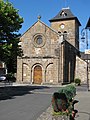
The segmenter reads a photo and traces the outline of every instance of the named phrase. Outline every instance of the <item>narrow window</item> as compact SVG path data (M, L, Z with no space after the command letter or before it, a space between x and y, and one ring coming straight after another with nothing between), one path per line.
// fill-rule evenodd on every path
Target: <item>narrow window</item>
M64 31L63 35L64 33L64 39L67 40L67 31Z

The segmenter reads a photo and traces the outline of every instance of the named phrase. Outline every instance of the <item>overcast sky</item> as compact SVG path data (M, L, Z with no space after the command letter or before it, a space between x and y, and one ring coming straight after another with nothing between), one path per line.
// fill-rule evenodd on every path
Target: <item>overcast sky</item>
M46 22L44 23L50 26L49 20L55 16L62 8L69 7L74 15L78 18L82 26L80 28L80 32L81 30L81 29L85 27L88 20L90 16L90 0L9 0L13 5L15 8L19 10L19 12L20 16L24 18L24 22L20 31L21 35L22 34L37 21L37 16L40 15L41 15L41 21ZM80 46L81 51L83 47L83 50L85 46L81 41ZM80 33L81 35L81 32Z

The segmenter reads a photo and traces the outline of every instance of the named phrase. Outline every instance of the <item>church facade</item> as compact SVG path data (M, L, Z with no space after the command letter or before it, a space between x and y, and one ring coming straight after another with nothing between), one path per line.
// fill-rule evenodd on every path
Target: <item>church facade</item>
M40 84L56 84L69 83L73 82L76 76L75 77L76 63L76 56L79 56L79 26L81 25L77 17L73 15L73 14L69 8L63 8L55 17L50 20L49 20L51 25L49 26L48 26L40 20L40 15L38 18L37 22L32 25L21 37L20 40L20 44L23 51L23 56L17 58L17 82L21 83Z

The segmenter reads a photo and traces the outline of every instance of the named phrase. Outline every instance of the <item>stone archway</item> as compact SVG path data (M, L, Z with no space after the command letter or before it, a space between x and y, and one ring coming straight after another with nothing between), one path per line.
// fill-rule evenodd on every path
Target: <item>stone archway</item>
M53 63L49 63L46 67L45 82L48 83L52 83L54 78L54 74Z
M34 67L33 78L33 83L36 84L41 84L42 82L42 67L39 65L38 65Z

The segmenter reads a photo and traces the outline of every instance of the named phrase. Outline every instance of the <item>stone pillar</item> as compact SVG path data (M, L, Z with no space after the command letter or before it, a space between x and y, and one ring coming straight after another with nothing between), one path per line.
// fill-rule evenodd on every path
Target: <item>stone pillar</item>
M63 83L63 44L61 44L60 47L60 67L59 65L60 69L60 73L59 71L60 77L60 82Z
M15 82L22 83L22 78L23 80L22 75L22 68L23 70L22 65L22 60L23 59L19 58L17 60L17 81Z
M42 83L40 84L44 84L46 82L45 79L46 75L45 77L45 68L42 68Z

